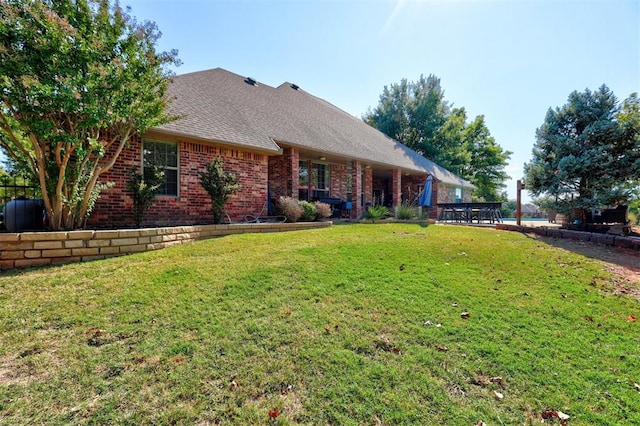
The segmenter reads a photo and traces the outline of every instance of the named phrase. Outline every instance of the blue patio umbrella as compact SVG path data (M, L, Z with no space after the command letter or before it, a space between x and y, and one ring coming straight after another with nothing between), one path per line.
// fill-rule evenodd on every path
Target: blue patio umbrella
M432 199L432 183L433 179L431 175L429 175L426 180L423 190L418 201L418 206L431 207Z

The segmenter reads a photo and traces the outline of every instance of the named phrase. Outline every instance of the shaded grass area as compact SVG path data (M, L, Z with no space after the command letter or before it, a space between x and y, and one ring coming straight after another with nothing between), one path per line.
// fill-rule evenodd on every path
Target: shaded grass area
M629 316L640 317L638 300L611 294L612 280L602 264L515 233L464 227L390 224L335 226L327 229L277 234L236 235L127 257L0 275L0 424L414 424L539 424L543 411L554 410L570 414L572 425L640 424L640 332Z

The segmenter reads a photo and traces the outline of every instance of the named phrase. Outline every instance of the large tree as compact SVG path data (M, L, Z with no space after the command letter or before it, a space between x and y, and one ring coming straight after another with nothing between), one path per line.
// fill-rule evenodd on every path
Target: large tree
M478 199L491 200L501 199L500 189L505 187L504 182L508 177L504 170L512 152L503 150L491 136L482 115L468 124L466 110L462 107L454 107L445 100L439 78L431 75L426 78L422 75L417 82L408 82L405 78L399 83L385 86L375 109L369 111L363 118L365 122L451 171L470 181L478 187L473 196Z
M573 92L569 95L567 103L562 107L548 110L543 125L536 130L536 142L533 149L531 161L525 164L526 188L536 196L546 194L555 198L557 210L568 212L572 208L584 209L626 203L631 195L630 188L637 185L640 178L640 121L638 96L633 94L620 106L615 96L607 86L603 85L596 91Z
M110 0L0 0L0 145L19 168L29 171L40 185L51 229L74 229L83 223L105 183L99 178L112 167L120 153L132 138L149 128L169 121L170 117L164 114L170 65L177 65L176 52L157 52L155 47L160 34L154 23L137 21L117 3L111 4Z

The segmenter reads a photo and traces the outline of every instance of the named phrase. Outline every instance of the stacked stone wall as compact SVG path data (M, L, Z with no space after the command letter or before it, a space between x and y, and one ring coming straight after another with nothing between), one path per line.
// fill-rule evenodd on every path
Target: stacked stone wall
M160 249L199 240L233 234L250 233L279 232L319 228L331 226L332 222L301 222L299 223L257 223L187 226L139 229L109 230L87 230L63 232L32 232L0 234L0 269L19 268L95 260L115 256Z

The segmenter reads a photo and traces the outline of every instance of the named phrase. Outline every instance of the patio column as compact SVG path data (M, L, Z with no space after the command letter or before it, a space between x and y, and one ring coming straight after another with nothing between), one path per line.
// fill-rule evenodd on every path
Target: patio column
M290 189L290 196L298 200L299 194L299 150L295 148L288 148L288 154L286 157L289 173L287 177L288 185Z
M357 219L362 215L363 211L362 194L363 185L362 172L363 168L361 162L357 161L352 161L351 173L352 185L352 200L351 219Z
M392 189L391 187L392 195L392 207L395 208L401 204L402 198L402 171L399 169L394 169L392 175Z

